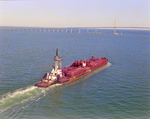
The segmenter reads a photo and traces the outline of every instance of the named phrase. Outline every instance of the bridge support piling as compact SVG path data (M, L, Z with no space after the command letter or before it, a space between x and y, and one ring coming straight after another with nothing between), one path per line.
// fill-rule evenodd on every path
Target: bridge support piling
M80 28L79 29L78 33L81 33Z
M59 32L59 28L58 27L57 32Z
M68 33L68 30L67 27L65 33Z
M72 32L72 28L70 32L71 34Z

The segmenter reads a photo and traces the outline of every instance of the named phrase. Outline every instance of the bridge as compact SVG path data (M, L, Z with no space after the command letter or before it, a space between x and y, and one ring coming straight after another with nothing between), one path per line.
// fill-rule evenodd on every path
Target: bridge
M60 28L56 27L17 27L19 28L15 27L9 27L11 28L5 27L0 27L1 32L2 31L6 30L4 31L18 31L16 30L21 31L40 31L40 32L42 31L47 32L45 31L52 32L50 31L55 32L55 31L58 32L64 32L65 29L65 33L73 33L73 29L78 29L78 33L81 33L81 29L86 29L88 30L84 33L90 33L92 32L89 32L89 29L93 29L91 30L95 29L95 32L94 30L93 34L99 34L101 33L96 31L99 29L114 29L114 33L111 34L118 35L118 33L116 33L116 29L129 29L144 30L150 30L150 27L123 27L125 26L121 27L116 27L116 19L114 19L114 26L112 27L113 26L107 27L64 27ZM124 24L126 23L122 23L121 21L118 21L118 23ZM70 28L70 32L69 30Z
M0 31L34 31L38 32L36 31L43 32L62 32L69 33L73 33L73 31L74 29L77 33L81 33L81 29L86 29L86 32L84 33L88 33L99 34L101 33L97 31L100 29L114 29L114 33L112 34L117 34L116 31L116 29L129 29L144 30L150 30L150 27L117 27L113 26L115 27L65 27L61 28L53 27L17 27L19 28L15 27L0 27ZM89 32L89 29L92 30L90 29L94 30L93 32ZM77 31L78 29L78 32Z

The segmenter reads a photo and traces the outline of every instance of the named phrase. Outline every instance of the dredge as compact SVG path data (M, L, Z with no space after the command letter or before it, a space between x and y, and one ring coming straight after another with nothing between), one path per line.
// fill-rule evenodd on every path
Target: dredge
M49 72L45 73L45 74L42 78L40 82L36 83L35 86L39 87L43 87L45 88L55 84L66 84L76 80L88 74L93 72L94 71L99 69L108 64L108 59L104 57L99 58L95 58L93 55L92 58L88 60L82 60L73 62L72 65L62 68L61 69L62 64L62 60L63 60L58 54L58 49L56 49L56 56L54 58L55 61L55 65L50 73Z

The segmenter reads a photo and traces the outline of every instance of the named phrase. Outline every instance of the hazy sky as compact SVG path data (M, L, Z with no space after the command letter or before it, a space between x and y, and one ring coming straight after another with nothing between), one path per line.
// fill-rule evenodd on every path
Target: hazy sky
M133 26L150 27L150 0L13 0L15 1L9 0L1 0L0 3L0 26L17 26L38 27L79 27L77 26L83 27L87 27L89 26L94 27L109 26L113 26L114 24L114 20L116 17L116 26Z

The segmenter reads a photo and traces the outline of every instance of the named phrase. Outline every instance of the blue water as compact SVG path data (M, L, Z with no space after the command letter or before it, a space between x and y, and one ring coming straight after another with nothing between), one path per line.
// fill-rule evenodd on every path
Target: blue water
M94 119L105 118L114 119L133 118L146 119L150 118L150 31L142 30L116 30L120 35L112 35L113 30L105 29L97 29L102 34L86 34L86 29L82 29L80 34L77 33L79 29L73 29L73 33L67 33L59 31L52 32L52 29L50 32L41 30L41 33L38 28L37 32L33 29L28 31L0 30L0 118L18 119L22 118L33 119L67 119L65 118L76 119L82 118L87 119L96 118ZM96 58L102 56L107 58L111 64L110 66L80 79L70 84L64 85L57 85L44 89L35 87L34 84L39 81L45 72L51 71L56 48L60 50L61 55L63 59L63 67L72 64L74 60L89 59L93 54ZM89 29L90 33L96 30Z

